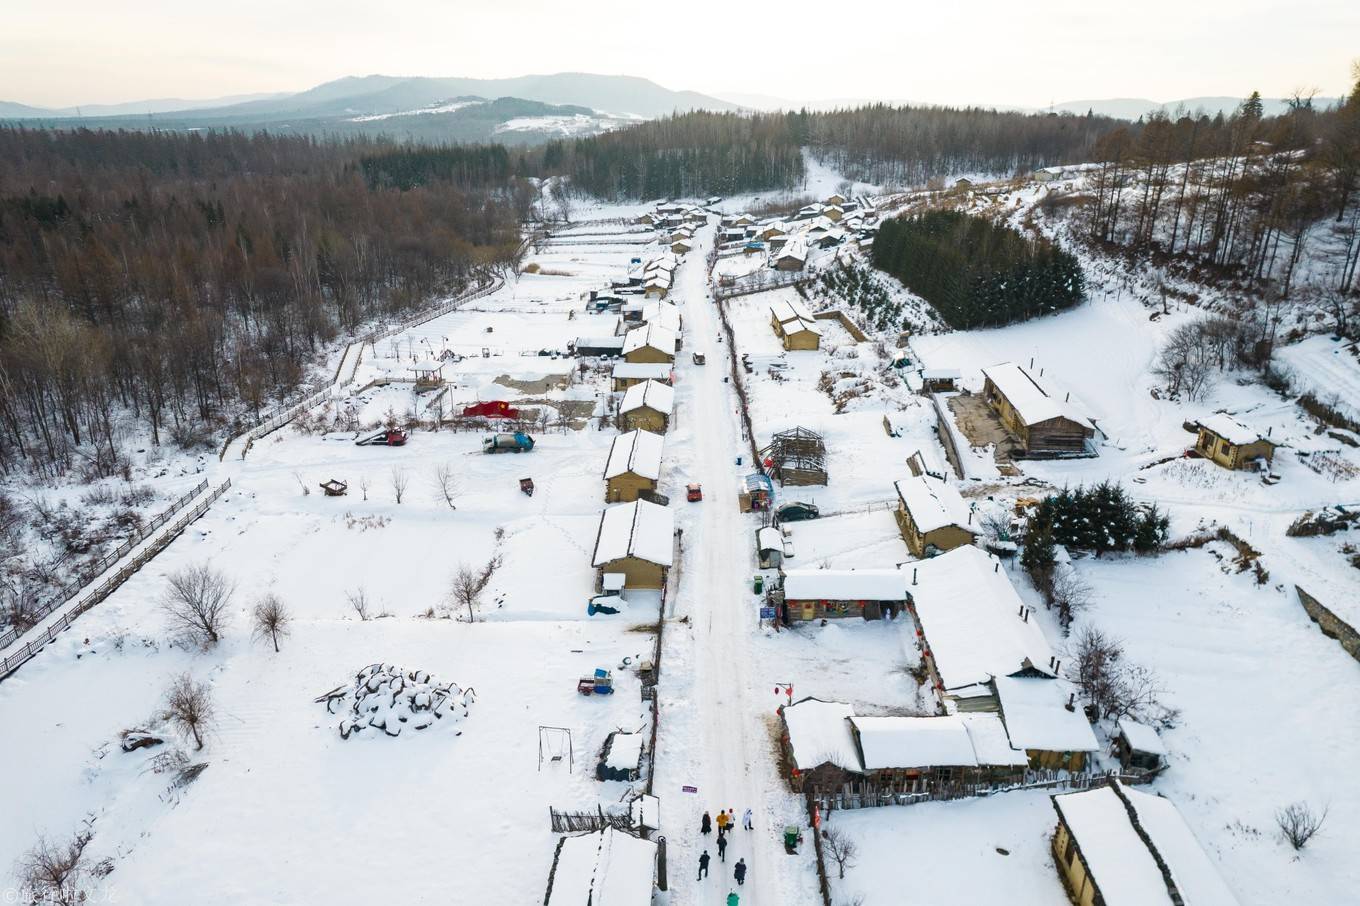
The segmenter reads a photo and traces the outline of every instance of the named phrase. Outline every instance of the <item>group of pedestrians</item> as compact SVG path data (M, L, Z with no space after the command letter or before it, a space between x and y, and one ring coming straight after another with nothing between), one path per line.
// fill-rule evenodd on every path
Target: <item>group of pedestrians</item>
M727 834L736 829L737 820L734 810L730 809L720 810L715 821L706 810L701 819L701 833L705 838L711 833L715 822L718 829L718 836L716 844L720 861L725 863L725 856L728 843ZM704 880L709 874L710 854L705 847L699 859L699 867L698 880ZM747 867L743 857L735 863L733 876L738 886L744 885ZM747 807L742 818L742 827L748 831L753 830L753 814L751 809ZM728 896L728 906L738 906L739 898L734 889Z

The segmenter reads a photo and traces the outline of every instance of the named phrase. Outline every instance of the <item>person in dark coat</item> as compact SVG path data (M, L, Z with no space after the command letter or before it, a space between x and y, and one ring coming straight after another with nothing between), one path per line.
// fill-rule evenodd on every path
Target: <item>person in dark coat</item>
M707 811L703 815L701 825L701 833L705 835L711 833L712 825L711 817Z
M708 876L709 871L710 855L706 849L701 855L699 859L699 872L697 880L701 880Z
M718 852L719 852L720 861L725 862L725 853L728 843L725 837L720 834L717 843Z
M734 868L734 876L736 881L739 886L743 885L747 868L744 859L739 859Z

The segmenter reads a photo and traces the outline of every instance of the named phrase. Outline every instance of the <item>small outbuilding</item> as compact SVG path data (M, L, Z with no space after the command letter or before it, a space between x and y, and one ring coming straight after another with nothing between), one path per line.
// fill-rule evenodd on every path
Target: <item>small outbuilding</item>
M645 380L627 388L619 407L618 422L621 430L642 429L663 435L668 429L674 406L674 391L672 387L654 380Z
M1126 771L1151 774L1159 773L1166 768L1167 750L1156 730L1152 727L1124 716L1118 721L1116 735L1112 742L1112 752Z
M642 430L633 430L617 435L614 439L603 475L606 485L606 501L611 503L635 501L642 491L654 492L657 488L660 474L663 448L663 439L661 435Z
M602 512L592 562L602 573L622 573L625 577L624 588L661 588L672 563L674 526L673 514L669 508L641 500L609 506Z
M1072 902L1081 906L1238 906L1238 901L1172 802L1164 797L1135 790L1115 780L1107 786L1051 797L1058 819L1052 841L1053 858Z
M789 621L804 621L822 618L858 617L867 620L876 620L886 616L893 617L905 607L907 593L903 574L895 569L826 570L818 569L795 569L784 572L782 589L785 612Z
M1231 469L1252 469L1271 466L1276 445L1272 440L1225 413L1218 413L1198 421L1198 433L1194 449L1197 453L1221 466Z
M944 480L925 473L898 480L895 484L899 501L895 516L902 536L913 555L919 558L935 555L976 541L977 533L972 524L972 512L955 487Z
M783 536L779 529L772 526L766 526L756 531L756 542L758 562L761 569L780 568L783 563Z

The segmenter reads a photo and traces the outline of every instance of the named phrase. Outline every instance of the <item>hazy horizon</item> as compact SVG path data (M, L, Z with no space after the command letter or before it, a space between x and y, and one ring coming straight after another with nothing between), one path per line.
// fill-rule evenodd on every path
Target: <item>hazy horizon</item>
M668 88L716 95L771 95L809 103L840 98L905 99L938 104L974 104L1036 108L1083 98L1146 98L1161 102L1200 96L1243 96L1255 89L1273 98L1315 88L1323 97L1345 94L1360 27L1360 6L1316 0L1294 2L1206 0L1196 5L1152 0L1131 18L1066 0L1030 6L1018 20L1012 7L986 0L965 11L878 4L857 8L855 21L844 24L813 3L786 4L777 17L764 8L738 8L703 0L678 9L659 33L622 0L590 0L586 8L550 6L533 0L506 0L493 6L418 0L381 19L355 0L301 0L285 7L262 0L242 0L227 13L158 0L138 0L115 8L85 0L72 0L58 8L25 1L6 11L9 21L0 42L0 100L52 108L170 98L195 100L247 94L296 92L344 76L371 74L497 78L533 73L582 72L643 76Z

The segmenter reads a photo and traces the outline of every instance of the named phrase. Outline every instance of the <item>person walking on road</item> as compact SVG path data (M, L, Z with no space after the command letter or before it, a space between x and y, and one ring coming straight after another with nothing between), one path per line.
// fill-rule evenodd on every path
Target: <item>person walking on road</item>
M705 812L703 815L701 825L701 833L704 835L708 835L711 831L712 827L711 820L709 813Z
M710 856L707 850L704 850L699 859L699 872L697 880L701 880L708 876L709 870Z
M719 835L722 836L728 829L728 822L729 820L726 812L721 809L716 820L718 827Z
M743 859L739 859L734 868L734 876L736 881L739 886L743 885L746 874L747 867Z
M753 830L753 815L752 811L749 807L745 810L743 818L744 829L749 830Z
M725 862L725 853L728 843L724 836L720 835L717 842L717 845L720 861Z

